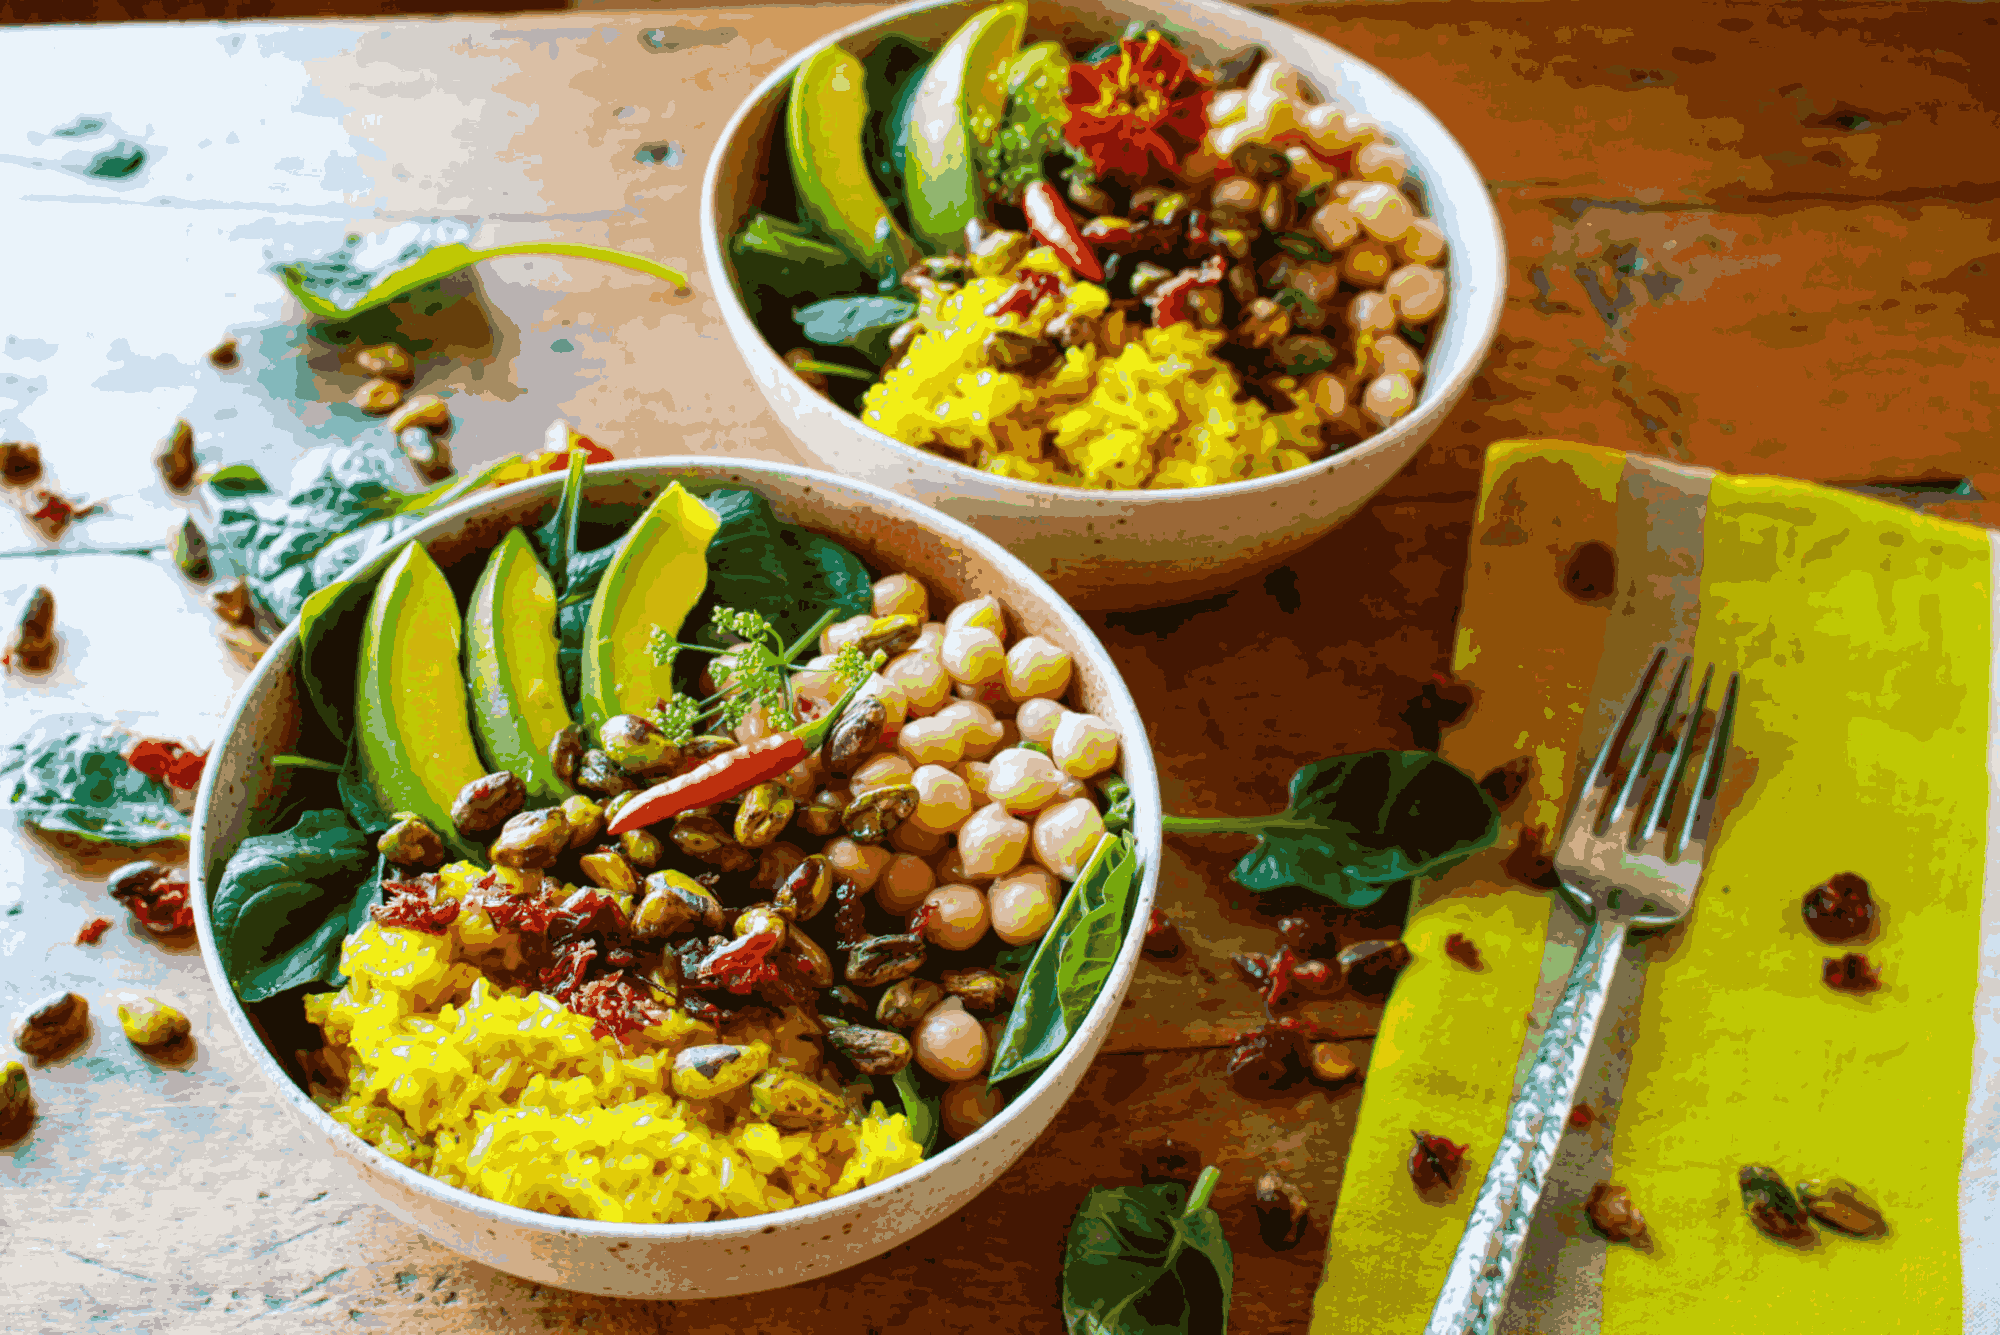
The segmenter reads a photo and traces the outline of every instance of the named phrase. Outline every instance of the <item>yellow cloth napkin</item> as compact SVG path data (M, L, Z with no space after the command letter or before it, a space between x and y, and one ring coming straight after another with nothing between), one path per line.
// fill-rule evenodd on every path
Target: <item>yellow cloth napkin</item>
M1442 752L1475 776L1526 755L1534 774L1507 812L1501 844L1424 889L1404 936L1413 954L1383 1019L1315 1306L1312 1335L1421 1332L1504 1123L1517 1078L1582 935L1570 911L1503 870L1521 831L1559 832L1576 758L1596 748L1657 644L1743 673L1743 699L1718 835L1690 923L1632 947L1584 1092L1592 1123L1569 1132L1502 1330L1694 1335L1970 1330L1982 1296L1961 1284L1960 1192L1976 1051L1983 885L1987 881L1993 652L1992 552L1988 533L1805 483L1719 476L1610 451L1528 440L1489 451L1454 662L1477 700ZM1844 1176L1873 1193L1892 1232L1876 1242L1830 1236L1803 1252L1764 1239L1741 1209L1736 1170L1769 1163L1790 1178ZM1856 947L1829 947L1807 932L1800 905L1809 888L1842 871L1867 878L1883 915L1875 937ZM1463 1184L1448 1204L1421 1199L1405 1170L1415 1129L1471 1145ZM1581 1195L1598 1179L1625 1185L1652 1228L1650 1249L1604 1244L1583 1221ZM1824 986L1821 961L1851 948L1881 967L1882 990L1857 997ZM1588 543L1616 554L1608 593L1569 577ZM1455 931L1476 943L1485 965L1476 972L1445 957L1443 943Z

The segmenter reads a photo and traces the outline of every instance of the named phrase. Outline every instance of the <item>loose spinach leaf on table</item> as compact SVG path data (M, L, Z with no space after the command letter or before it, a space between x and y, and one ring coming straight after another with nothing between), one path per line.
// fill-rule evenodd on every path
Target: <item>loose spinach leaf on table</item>
M1292 778L1288 810L1271 816L1204 818L1167 816L1165 830L1182 834L1246 833L1258 836L1257 846L1238 863L1231 876L1244 887L1258 892L1296 884L1351 908L1373 904L1391 886L1415 877L1439 875L1493 842L1498 833L1498 811L1473 777L1430 752L1382 750L1328 758L1301 767Z
M814 344L852 348L878 367L888 360L890 337L897 328L915 316L917 308L914 302L887 296L842 296L827 299L802 307L794 315L805 338Z
M1107 979L1119 951L1129 917L1138 864L1136 840L1129 833L1122 837L1104 837L1060 906L1056 918L1038 946L1021 981L1014 1007L997 1045L987 1079L995 1085L1037 1069L1055 1057L1077 1031Z
M929 1157L935 1146L941 1124L940 1100L923 1094L910 1067L906 1066L895 1074L893 1081L901 1101L902 1109L908 1120L910 1135L919 1145L924 1155Z
M290 830L243 839L229 860L212 900L211 923L225 974L243 1002L256 1002L310 982L330 982L338 976L340 945L379 890L382 863L365 836L343 811L328 809L304 813Z
M828 608L840 608L848 617L873 611L872 577L860 560L835 541L781 523L762 494L742 489L723 489L702 498L720 523L708 546L709 585L703 602L688 619L688 626L705 625L711 608L718 606L759 612L788 644L813 627Z
M0 790L26 823L47 831L71 835L93 843L136 846L188 838L190 820L175 805L169 786L132 768L124 757L136 738L124 728L108 720L89 715L65 715L41 719L0 755Z
M474 235L472 227L453 219L411 220L370 239L351 233L342 247L318 259L273 268L307 313L321 320L341 320L419 292L480 261L506 255L547 255L592 259L641 272L686 290L686 276L653 260L604 247L562 242L524 242L473 251L465 244Z
M1233 1282L1233 1254L1209 1200L1218 1172L1211 1166L1203 1171L1192 1191L1180 1182L1125 1188L1092 1188L1073 1221L1064 1247L1062 1313L1070 1335L1226 1335Z

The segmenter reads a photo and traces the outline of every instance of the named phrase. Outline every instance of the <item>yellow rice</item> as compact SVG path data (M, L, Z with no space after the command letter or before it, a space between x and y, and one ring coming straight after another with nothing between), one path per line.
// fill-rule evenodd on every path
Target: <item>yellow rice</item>
M307 1018L322 1027L328 1045L311 1059L315 1101L347 1129L400 1162L491 1200L552 1214L621 1223L670 1223L754 1215L843 1194L913 1166L923 1157L902 1113L888 1114L878 1102L831 1129L785 1132L751 1113L748 1089L691 1104L671 1093L672 1056L684 1047L719 1041L768 1045L773 1066L788 1066L847 1096L820 1061L804 1015L752 1009L741 1012L721 1032L680 1012L618 1042L592 1037L593 1022L540 992L498 985L479 965L505 969L519 964L518 940L496 928L483 909L470 909L440 935L367 923L342 948L343 990L307 998ZM484 872L463 862L444 869L440 897L460 897Z
M1024 480L1100 489L1185 488L1258 477L1300 468L1326 452L1318 433L1323 419L1304 394L1293 412L1275 415L1253 399L1239 402L1243 388L1233 369L1212 354L1228 335L1181 323L1157 329L1109 310L1109 293L1095 284L1075 280L1051 249L1031 251L1018 268L996 276L975 277L955 291L923 293L917 315L922 327L902 359L863 394L861 419L899 441L952 455L988 472ZM1003 329L1039 336L1063 312L1105 319L1104 333L1095 345L1065 350L1060 366L1033 380L993 367L983 349L988 334ZM1055 273L1066 285L1060 296L1045 297L1032 312L989 316L984 312L1010 290L1021 270ZM1280 378L1280 389L1296 389L1296 380Z

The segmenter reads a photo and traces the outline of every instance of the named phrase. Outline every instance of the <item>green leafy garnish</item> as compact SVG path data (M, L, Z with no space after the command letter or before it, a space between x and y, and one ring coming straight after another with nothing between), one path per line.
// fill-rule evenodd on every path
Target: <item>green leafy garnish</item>
M452 220L411 221L370 240L350 233L343 247L318 260L276 266L276 272L304 309L319 320L341 320L409 295L483 260L510 255L549 255L597 260L651 275L685 291L687 276L653 260L608 248L574 243L542 241L515 243L473 252L465 243L473 229Z
M362 831L342 811L327 809L306 812L289 831L246 838L237 846L214 893L210 920L225 973L241 1000L256 1002L309 983L332 983L337 978L340 949L346 936L361 925L379 893L382 863Z
M933 55L925 46L893 33L883 38L862 62L868 114L863 132L863 145L871 177L886 206L899 214L903 213L905 181L902 164L896 153L898 131L907 119L907 97L921 81ZM896 115L899 106L905 115Z
M888 359L890 335L900 326L915 317L917 309L915 302L886 296L842 296L827 299L802 307L794 315L806 340L819 345L852 348L878 367Z
M927 1158L935 1147L941 1125L940 1100L923 1094L910 1067L906 1066L893 1077L893 1082L900 1098L903 1112L908 1120L910 1134Z
M650 634L648 648L656 664L670 667L684 651L715 656L709 672L718 688L715 694L698 700L677 691L650 713L653 720L670 739L681 744L703 729L732 731L761 705L774 729L792 729L800 726L788 679L799 669L796 661L813 648L820 632L840 615L837 610L829 610L819 623L788 647L760 613L715 606L707 626L718 637L733 638L725 647L677 642L656 625ZM866 662L852 645L835 655L831 668L845 686L856 685L880 663Z
M169 785L132 768L125 757L136 738L119 724L90 715L65 715L39 720L0 755L0 789L25 823L43 830L70 835L92 843L132 847L189 838L189 819L176 807Z
M1065 1248L1062 1274L1064 1318L1069 1335L1226 1335L1233 1282L1233 1254L1209 1200L1219 1173L1213 1166L1205 1168L1191 1190L1182 1183L1091 1189L1072 1223Z
M703 601L710 610L717 605L760 613L783 638L796 641L829 609L839 608L843 618L873 612L872 577L860 559L832 539L781 523L762 494L744 489L722 489L710 493L702 500L720 521L707 549L710 580Z
M740 287L753 308L761 305L763 291L785 300L831 292L853 291L873 285L873 275L836 245L820 237L807 226L760 213L752 216L729 242Z
M1060 44L1051 40L1026 47L1014 57L1008 71L1008 103L991 141L975 144L975 160L990 192L1014 203L1030 183L1046 178L1049 160L1061 161L1060 174L1072 182L1089 182L1096 179L1088 154L1068 141L1063 132L1070 116L1063 98L1068 87L1070 63Z
M1019 987L1016 1003L996 1047L987 1079L996 1084L1036 1069L1054 1058L1078 1030L1109 974L1120 948L1128 920L1138 864L1136 838L1130 834L1104 837L1060 906L1051 927L1039 943Z
M1292 778L1288 810L1267 817L1165 817L1165 830L1183 834L1241 833L1257 835L1258 844L1231 872L1237 883L1256 892L1297 885L1352 908L1372 904L1393 885L1413 878L1438 876L1497 838L1500 819L1491 799L1471 776L1430 752L1382 750L1328 758L1301 767Z

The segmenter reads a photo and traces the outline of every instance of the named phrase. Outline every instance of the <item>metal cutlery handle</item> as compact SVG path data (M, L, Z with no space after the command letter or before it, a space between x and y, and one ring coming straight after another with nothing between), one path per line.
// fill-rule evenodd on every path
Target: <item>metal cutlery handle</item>
M1512 1108L1424 1335L1489 1335L1501 1312L1558 1143L1562 1137L1628 930L1627 920L1600 915L1593 923L1550 1019L1533 1063Z

